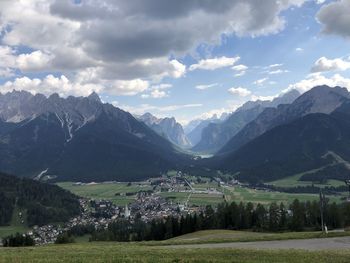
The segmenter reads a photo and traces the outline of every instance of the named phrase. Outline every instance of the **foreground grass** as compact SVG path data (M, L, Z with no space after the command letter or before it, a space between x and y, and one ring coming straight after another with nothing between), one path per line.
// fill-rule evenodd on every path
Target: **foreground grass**
M312 252L296 250L256 250L234 249L184 249L180 250L155 247L142 246L131 244L107 243L86 243L84 244L54 245L30 248L0 248L0 262L14 262L18 263L27 262L88 262L153 262L235 262L246 263L264 262L268 263L281 262L291 263L316 262L321 263L326 262L341 263L349 262L350 254L350 250L342 251L324 251Z
M263 241L282 240L299 239L322 238L339 237L346 236L350 236L350 232L331 232L327 234L327 235L319 231L307 232L297 232L275 233L265 233L246 231L220 230L204 230L184 235L163 241L157 241L143 242L143 244L150 246L160 246L173 245L194 244L218 243L237 242L244 242Z

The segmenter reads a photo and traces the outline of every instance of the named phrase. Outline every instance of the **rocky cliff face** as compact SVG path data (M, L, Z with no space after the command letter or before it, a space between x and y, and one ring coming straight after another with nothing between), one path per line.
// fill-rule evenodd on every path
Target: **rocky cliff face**
M175 118L157 118L151 114L150 113L146 113L138 118L159 134L174 144L186 148L191 146L191 144L184 132L183 127L177 122Z

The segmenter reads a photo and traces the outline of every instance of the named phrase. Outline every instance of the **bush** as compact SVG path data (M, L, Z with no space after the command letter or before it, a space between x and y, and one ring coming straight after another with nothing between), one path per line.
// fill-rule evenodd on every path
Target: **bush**
M55 242L55 244L62 244L73 243L75 242L74 237L70 235L66 232L65 232L61 234L57 237L57 238Z
M30 246L34 246L35 244L35 243L32 237L28 235L24 234L16 233L16 235L12 235L8 236L3 239L3 246L6 247L15 247Z

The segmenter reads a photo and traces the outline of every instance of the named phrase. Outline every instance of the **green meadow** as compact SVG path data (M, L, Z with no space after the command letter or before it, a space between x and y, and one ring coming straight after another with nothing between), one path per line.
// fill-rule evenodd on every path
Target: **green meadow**
M259 263L263 262L270 263L280 262L291 263L313 263L311 262L324 263L328 262L337 263L343 263L348 262L350 255L350 250L340 251L318 251L313 252L297 250L262 250L240 249L193 249L185 248L180 250L163 247L149 246L133 244L109 243L79 243L63 245L52 245L35 247L19 248L0 248L0 263L29 263L34 262L38 263L59 262L71 263L88 262L98 263L107 262L150 262L154 263L161 262L218 262Z

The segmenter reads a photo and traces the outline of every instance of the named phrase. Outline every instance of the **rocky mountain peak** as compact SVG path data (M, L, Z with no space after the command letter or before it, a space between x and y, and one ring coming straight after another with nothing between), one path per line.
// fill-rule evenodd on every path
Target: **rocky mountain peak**
M101 100L98 94L94 91L87 97L87 98L92 101L95 101L101 103Z

